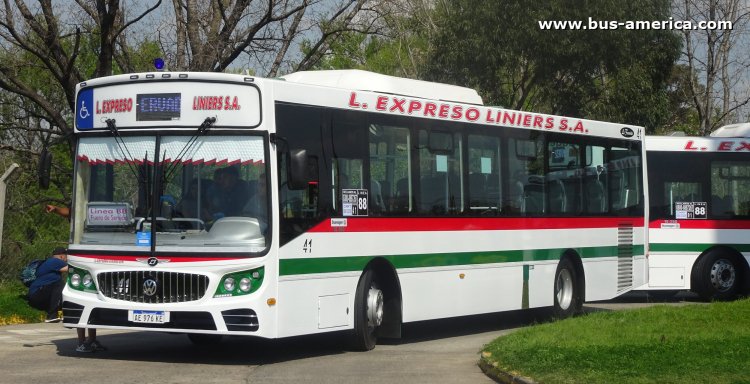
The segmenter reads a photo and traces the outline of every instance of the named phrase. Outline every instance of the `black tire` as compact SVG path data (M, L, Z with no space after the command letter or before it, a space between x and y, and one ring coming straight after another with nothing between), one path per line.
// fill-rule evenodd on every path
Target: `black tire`
M554 306L553 308L554 316L559 319L564 319L572 317L581 311L582 305L580 291L576 271L571 261L566 258L562 258L558 264L553 285L553 290Z
M223 335L205 334L187 333L188 337L191 342L196 345L215 345L219 344L223 337Z
M734 300L739 296L743 281L743 265L738 262L738 258L731 254L731 253L718 249L709 252L699 260L694 267L691 290L695 292L704 300L709 301L713 300L724 301L729 301Z
M368 325L368 296L370 289L377 287L377 278L375 273L371 268L364 271L359 280L356 292L354 307L354 320L353 329L348 332L347 339L348 348L354 351L366 351L374 349L377 341L377 327L372 327Z

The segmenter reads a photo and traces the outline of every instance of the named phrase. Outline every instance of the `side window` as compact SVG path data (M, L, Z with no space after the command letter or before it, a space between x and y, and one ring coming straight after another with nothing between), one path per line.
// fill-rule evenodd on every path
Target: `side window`
M610 150L610 161L607 165L609 173L610 181L609 186L612 211L615 215L623 216L640 214L641 208L644 204L643 199L642 164L640 151L636 149L631 149L620 147L612 147Z
M711 164L711 193L710 210L714 215L735 216L743 216L747 217L750 213L750 162L744 161L713 161Z
M583 170L583 190L584 212L593 215L599 215L608 212L609 203L608 202L608 172L606 166L608 162L608 152L606 147L594 145L586 145L586 166Z
M502 207L501 203L502 199L501 178L501 164L500 160L501 148L500 139L496 137L477 135L468 135L468 152L469 172L468 179L469 215L496 216L500 214Z
M376 124L372 123L369 127L370 179L370 209L373 214L387 216L407 214L412 211L412 185L411 181L410 132L408 128Z
M664 205L667 207L669 216L674 218L675 214L675 203L680 202L704 202L701 183L697 182L663 182L664 192Z
M354 215L362 215L363 211L350 211L351 206L341 203L345 190L359 190L368 189L368 199L370 194L368 178L370 173L366 170L367 148L367 135L364 115L360 112L331 110L331 141L332 145L329 160L332 165L331 178L333 207L337 215L349 216ZM368 202L367 216L371 213Z
M330 186L329 181L321 176L330 171L320 166L324 157L321 136L322 108L283 104L276 104L276 122L279 139L276 143L278 150L278 168L279 208L280 218L279 227L280 245L282 246L319 223L327 217L330 200L330 195L320 194ZM308 187L302 190L289 190L287 156L290 150L303 149L307 152L311 179L319 181L309 183Z
M505 203L510 213L523 216L543 216L547 211L547 190L544 158L545 150L543 136L528 138L509 138L508 143L508 157L509 181L508 194L505 198Z
M549 209L550 214L560 216L580 213L582 209L582 172L583 174L580 148L579 144L567 142L550 140L547 145L548 147L548 167L549 171L547 178Z
M446 215L455 215L463 212L463 185L461 157L462 143L461 134L452 134L446 131L428 130L419 130L420 191L419 210L420 214L439 216Z

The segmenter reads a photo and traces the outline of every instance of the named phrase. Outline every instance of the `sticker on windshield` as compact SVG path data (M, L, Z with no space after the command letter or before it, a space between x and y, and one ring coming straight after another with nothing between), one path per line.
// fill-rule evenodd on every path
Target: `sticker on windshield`
M364 189L342 189L342 200L343 216L368 216L368 190Z
M675 202L675 219L707 219L707 202Z

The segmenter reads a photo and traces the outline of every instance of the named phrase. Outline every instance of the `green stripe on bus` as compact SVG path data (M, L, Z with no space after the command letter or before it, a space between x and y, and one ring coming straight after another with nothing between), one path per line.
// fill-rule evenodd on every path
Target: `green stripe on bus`
M381 257L391 262L396 269L428 267L468 265L530 261L557 260L567 248L558 249L520 250L477 252L425 254L387 255L357 256L351 257L328 257L285 259L280 259L280 275L292 275L357 271L362 271L369 261L377 257ZM618 246L609 246L607 247L596 247L574 248L582 258L596 258L618 256ZM634 255L643 255L644 245L633 245Z
M678 244L670 243L650 243L649 248L650 252L702 252L709 248L719 245L724 245L735 249L740 252L750 252L750 244L688 244L682 243Z

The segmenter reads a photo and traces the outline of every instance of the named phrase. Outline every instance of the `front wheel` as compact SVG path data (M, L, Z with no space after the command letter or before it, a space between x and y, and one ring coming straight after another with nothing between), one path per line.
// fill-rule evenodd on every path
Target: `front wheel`
M357 286L354 309L354 328L348 332L348 343L351 349L358 351L364 351L371 350L375 347L377 340L377 331L383 319L384 309L384 304L383 293L379 286L376 274L373 270L367 269L362 275Z
M555 318L562 319L569 318L575 315L581 306L580 297L576 272L571 262L567 259L562 259L559 263L555 274L554 291L554 306L553 310Z
M692 289L700 295L703 300L719 300L724 301L737 299L742 283L742 266L737 262L737 258L720 250L713 250L706 255L697 263L695 272L699 274L694 281L696 286Z

